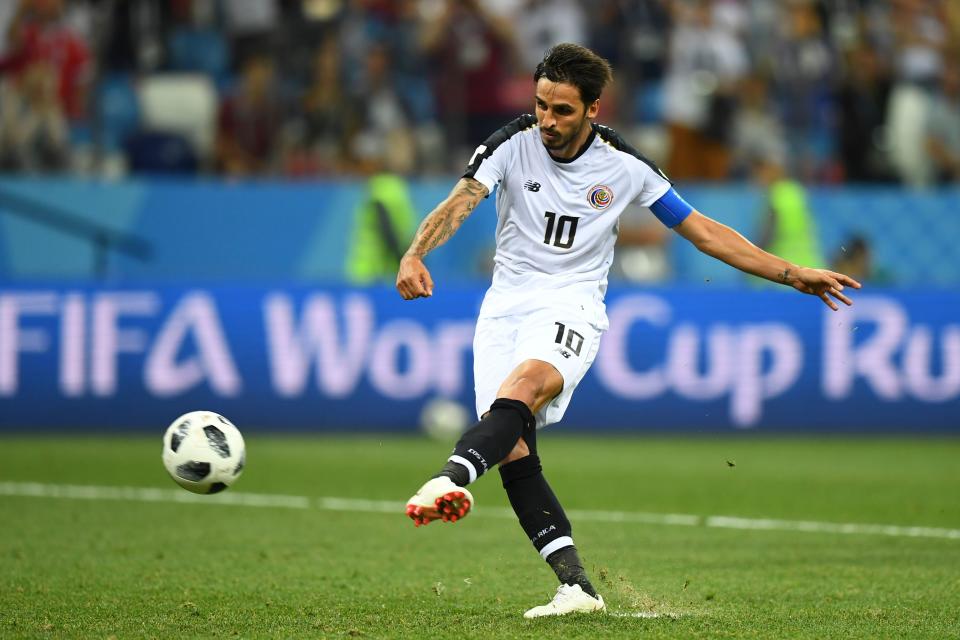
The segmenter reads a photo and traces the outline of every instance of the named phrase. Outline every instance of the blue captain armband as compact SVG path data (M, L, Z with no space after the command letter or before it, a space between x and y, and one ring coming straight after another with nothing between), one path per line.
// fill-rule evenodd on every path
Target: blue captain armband
M668 228L672 228L679 224L693 211L693 207L689 204L671 187L666 193L653 203L649 207L656 217Z

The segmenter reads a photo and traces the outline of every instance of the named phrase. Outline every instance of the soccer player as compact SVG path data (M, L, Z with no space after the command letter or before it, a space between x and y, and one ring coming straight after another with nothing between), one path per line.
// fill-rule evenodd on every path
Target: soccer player
M608 127L594 123L602 90L612 77L609 63L588 49L574 44L559 44L548 51L534 73L536 115L523 115L492 134L474 153L465 172L448 197L423 220L398 269L397 289L405 300L432 296L433 280L422 258L451 237L480 201L498 186L495 270L478 316L474 344L474 370L478 423L464 433L444 467L409 499L405 511L417 526L436 520L455 522L469 513L474 498L466 487L498 463L502 483L523 530L562 583L550 603L527 610L527 618L604 610L604 601L591 584L574 545L571 525L543 474L536 444L537 429L561 420L574 391L594 360L607 320L603 303L619 217L629 203L637 202L703 252L741 270L818 297L836 311L835 299L850 306L844 287L859 288L859 283L843 274L795 265L758 248L732 229L696 211L679 196L663 173Z

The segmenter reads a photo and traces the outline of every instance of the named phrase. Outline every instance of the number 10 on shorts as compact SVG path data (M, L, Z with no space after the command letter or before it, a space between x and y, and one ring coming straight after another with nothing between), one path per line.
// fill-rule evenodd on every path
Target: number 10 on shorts
M579 356L585 338L579 333L573 329L569 329L561 322L554 323L558 328L557 333L555 338L555 342L564 346L578 356Z

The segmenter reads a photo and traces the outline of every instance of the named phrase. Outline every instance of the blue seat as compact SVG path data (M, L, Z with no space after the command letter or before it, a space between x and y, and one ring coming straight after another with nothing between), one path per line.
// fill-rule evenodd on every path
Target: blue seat
M127 137L140 127L141 117L139 102L130 78L124 74L109 74L101 80L97 89L98 98L95 111L102 134L102 143L106 151L114 151L122 147Z
M663 86L661 82L653 81L645 81L633 94L633 120L639 124L655 124L663 121Z
M436 113L435 100L433 92L427 80L410 76L402 76L396 85L397 89L406 105L410 110L414 122L420 124L434 120Z
M213 30L180 28L173 31L168 38L168 65L171 70L197 72L209 75L214 82L220 84L228 72L229 64L229 53L227 44L222 34Z

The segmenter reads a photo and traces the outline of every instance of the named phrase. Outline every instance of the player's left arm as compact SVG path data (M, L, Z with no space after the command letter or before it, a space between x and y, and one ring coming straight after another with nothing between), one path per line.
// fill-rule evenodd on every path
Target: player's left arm
M861 284L847 275L823 269L816 269L799 266L761 249L733 229L693 209L680 223L672 228L704 253L720 260L740 270L778 283L790 286L803 293L817 296L834 311L838 307L831 297L849 306L853 302L842 292L846 286L859 289Z

